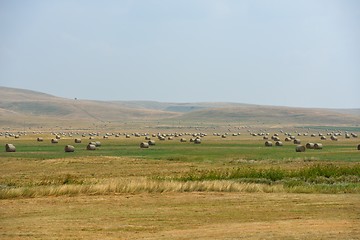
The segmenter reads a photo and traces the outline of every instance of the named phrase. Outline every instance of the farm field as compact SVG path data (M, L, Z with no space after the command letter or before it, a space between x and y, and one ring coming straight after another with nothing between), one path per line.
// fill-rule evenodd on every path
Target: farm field
M150 136L156 143L145 150L138 146L145 141L144 133L137 137L132 133L128 139L123 132L117 136L110 134L104 139L102 133L90 140L88 135L63 133L56 144L50 142L56 136L49 133L29 133L18 138L0 136L0 144L13 143L16 147L16 152L0 151L0 239L9 239L195 239L356 239L360 237L359 225L360 221L360 152L357 148L359 138L338 136L338 141L320 140L320 136L311 137L310 133L318 131L310 130L308 136L296 136L304 146L308 142L324 144L322 150L308 149L304 152L295 152L296 143L284 141L285 135L276 130L269 133L269 141L274 142L272 147L265 147L263 136L252 136L246 130L234 137L230 131L225 137L215 136L209 131L201 139L201 144L195 144L189 140L194 137L189 133L163 140ZM98 141L102 144L94 151L85 150L89 141ZM270 138L276 131L284 146L275 146L275 142ZM65 145L74 145L75 152L64 152ZM82 138L82 143L74 143L74 138ZM186 138L187 142L180 142L180 138ZM42 136L43 142L35 141ZM169 130L163 134L175 133Z

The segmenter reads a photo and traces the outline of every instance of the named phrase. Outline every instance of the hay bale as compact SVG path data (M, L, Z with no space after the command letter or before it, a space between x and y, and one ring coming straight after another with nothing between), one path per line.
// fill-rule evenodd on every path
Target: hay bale
M143 142L140 144L140 148L149 148L149 143L145 142Z
M181 137L180 142L186 142L187 141L186 138L182 138Z
M270 141L266 141L265 144L266 147L271 147L272 146L272 142Z
M145 140L149 140L148 141L152 139L148 136L145 136Z
M315 143L314 145L314 149L317 149L318 150L323 148L323 145L320 143Z
M275 141L280 141L280 138L278 136L274 136L271 138Z
M196 138L194 141L195 144L200 144L201 143L201 139L200 138Z
M82 140L78 138L77 138L73 141L76 143L81 143Z
M16 152L16 148L13 144L9 144L9 143L5 145L5 148L6 152Z
M54 138L52 140L51 138L51 143L55 144L58 143L58 139Z
M66 145L64 149L65 152L74 152L75 151L75 147L71 145Z
M308 143L305 145L307 149L314 149L314 143L308 142L310 143Z
M333 135L331 136L331 140L336 141L338 141L337 137Z
M321 136L321 140L326 140L326 137L325 136Z
M61 139L60 135L56 135L56 139Z
M298 152L305 152L306 148L302 145L297 145L295 149L297 153Z
M101 142L97 141L96 140L95 145L96 147L100 147L101 146Z
M358 150L360 150L360 143L357 147Z
M291 140L291 138L290 137L286 137L285 140L286 142L290 142Z
M96 150L96 145L90 143L88 144L86 149L89 150Z
M43 138L42 137L38 137L37 140L39 142L43 142Z
M293 142L295 144L301 144L301 141L298 139L294 139Z
M155 145L155 141L153 140L149 140L148 142L149 146L154 146Z
M275 146L283 146L283 143L280 141L276 141Z

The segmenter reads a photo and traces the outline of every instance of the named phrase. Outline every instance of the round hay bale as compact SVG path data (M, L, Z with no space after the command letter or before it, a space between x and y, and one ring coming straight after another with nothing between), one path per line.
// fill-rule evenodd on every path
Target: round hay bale
M54 138L55 139L51 139L51 143L55 144L58 143L58 139Z
M195 144L200 144L201 143L201 139L200 138L196 138L194 141Z
M314 149L317 149L318 150L323 148L323 145L320 143L315 143L314 145Z
M130 138L130 135L128 134L127 133L126 138Z
M358 150L360 150L360 143L357 147Z
M311 142L308 143L305 145L307 149L314 149L314 143L309 143Z
M283 143L280 141L276 141L275 146L283 146Z
M38 137L37 140L39 142L43 142L43 138L42 137Z
M148 143L150 146L154 146L155 145L155 141L153 140L149 140Z
M89 150L96 150L96 145L90 143L88 144L86 149Z
M267 136L263 136L263 140L268 140L270 138Z
M305 152L306 148L302 145L297 145L295 149L297 153L298 152Z
M66 145L64 149L65 152L74 152L75 151L75 147L71 145Z
M180 142L186 142L187 141L186 138L182 138L181 137Z
M78 138L77 138L73 141L76 143L81 143L82 140Z
M294 139L293 142L295 144L301 144L301 141L298 139Z
M145 140L149 140L148 141L152 139L148 136L145 136Z
M101 142L97 141L96 140L95 145L96 147L100 147L101 146Z
M337 137L333 135L331 136L331 140L336 141L338 141Z
M168 139L169 140L173 140L173 137L169 136Z
M143 142L140 144L140 148L149 148L149 143L145 142Z
M15 135L14 138L18 139L19 137L20 139L20 135Z
M286 137L285 140L286 142L290 142L291 140L291 138L290 137Z
M58 135L56 135L56 139L59 139L62 138Z
M270 141L266 141L265 144L266 147L271 147L272 146L272 142Z
M280 140L279 137L274 135L274 136L271 137L271 139L275 141L279 141Z
M6 152L16 152L16 147L12 144L6 144L5 147Z
M222 138L226 138L227 137L224 133L222 136Z
M326 137L325 136L321 136L321 140L326 140Z

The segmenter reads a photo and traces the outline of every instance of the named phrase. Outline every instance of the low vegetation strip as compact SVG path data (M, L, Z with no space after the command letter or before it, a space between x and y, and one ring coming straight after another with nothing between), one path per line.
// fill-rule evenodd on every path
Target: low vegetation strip
M178 177L158 177L154 178L144 177L104 179L97 182L88 182L82 179L72 178L70 174L64 178L57 181L50 181L22 186L0 185L0 199L26 197L58 196L65 195L103 195L127 193L145 193L183 192L266 192L317 193L360 193L360 165L347 166L325 165L315 165L294 170L277 168L261 169L256 169L249 167L200 171L193 171L182 176Z
M175 192L284 192L282 185L274 185L272 186L264 184L242 183L228 180L208 181L190 181L186 182L178 181L166 181L143 178L135 178L133 179L119 179L109 180L102 183L92 184L73 184L51 185L26 187L4 188L0 189L0 199L16 198L23 197L27 198L30 197L57 196L67 195L71 196L80 195L103 195L127 193L152 193Z
M330 164L326 165L317 164L312 166L296 169L271 168L267 169L257 169L250 167L243 167L227 169L210 170L200 171L193 171L184 176L178 178L179 181L193 181L216 180L237 180L241 182L259 182L271 184L283 181L295 180L308 183L313 183L317 184L324 183L328 184L343 183L360 183L360 164L349 166L339 166Z

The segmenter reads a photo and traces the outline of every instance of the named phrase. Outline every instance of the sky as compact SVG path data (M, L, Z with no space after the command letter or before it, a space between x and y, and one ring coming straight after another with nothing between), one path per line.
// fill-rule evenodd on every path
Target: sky
M103 100L143 100L167 102L232 102L295 107L335 108L360 108L360 0L180 0L176 1L160 0L60 0L0 0L0 86L28 89L68 98Z

